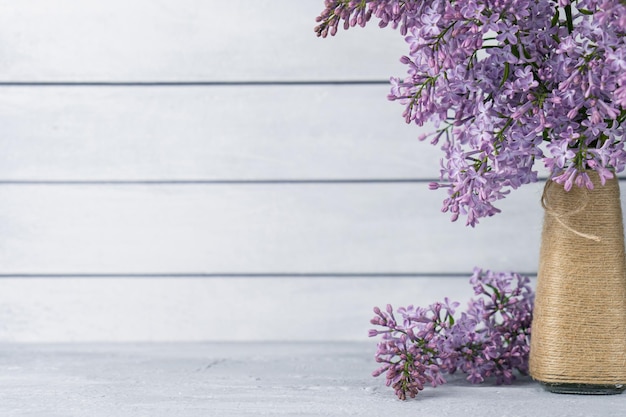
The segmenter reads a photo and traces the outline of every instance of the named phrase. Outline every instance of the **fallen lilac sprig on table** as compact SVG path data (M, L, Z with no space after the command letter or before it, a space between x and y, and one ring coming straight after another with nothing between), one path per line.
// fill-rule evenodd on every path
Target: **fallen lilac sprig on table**
M388 304L385 311L374 308L375 316L370 322L382 329L370 329L369 337L381 336L375 358L382 365L372 374L377 377L385 373L387 385L392 387L399 399L414 398L429 382L433 387L445 383L444 374L454 374L457 370L466 374L470 383L480 383L493 376L497 384L511 384L515 378L514 370L525 376L528 372L529 341L531 330L532 310L534 294L529 284L529 278L515 273L493 272L476 268L470 282L478 298L470 300L467 311L455 316L459 303L447 300L435 303L426 308L410 306L398 308L395 315L392 306Z

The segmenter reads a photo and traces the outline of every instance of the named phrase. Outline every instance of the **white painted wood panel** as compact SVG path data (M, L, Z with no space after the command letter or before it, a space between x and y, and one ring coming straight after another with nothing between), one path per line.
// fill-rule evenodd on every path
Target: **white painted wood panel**
M315 18L323 8L323 1L317 0L132 0L86 1L64 0L22 0L13 2L5 1L0 5L0 81L251 81L387 79L390 75L400 75L404 72L397 60L407 50L401 35L393 30L380 30L375 26L343 33L333 39L320 40L314 35Z
M0 87L0 302L0 340L6 342L240 340L364 340L373 304L426 304L447 296L465 301L472 291L462 278L385 278L385 273L470 273L473 266L533 272L536 268L541 217L539 184L520 190L502 203L503 213L471 230L439 213L443 192L429 192L424 184L398 183L356 184L190 185L118 186L110 185L9 185L10 181L273 180L436 178L440 152L416 139L421 130L403 123L401 106L386 101L387 85L279 85L289 81L384 80L405 71L397 60L406 50L402 37L394 30L354 29L332 39L320 40L313 34L314 18L324 5L322 0L237 0L225 1L177 0L82 2L71 0L24 0L0 4L0 83L169 82L231 83L227 85L171 87L79 87L6 86ZM180 275L193 274L286 274L280 277L190 279ZM297 274L355 274L356 278L298 278ZM125 274L162 274L170 278L124 278ZM57 274L57 278L23 278L15 274ZM93 278L101 274L121 274L120 278ZM239 82L269 82L275 85L246 85ZM378 279L357 276L379 272Z
M444 191L428 191L425 184L364 184L145 186L0 186L0 273L285 273L468 272L476 265L497 269L535 271L541 223L540 183L521 189L502 202L503 214L486 220L474 229L449 221L449 216L439 211Z
M102 341L118 342L193 341L364 341L368 339L367 332L372 326L368 321L373 317L372 308L392 303L396 307L413 304L425 306L448 297L466 304L473 292L467 278L444 277L438 278L296 278L224 278L202 279L178 278L148 279L120 278L77 278L20 278L0 279L0 342L79 342Z
M337 179L438 177L441 151L428 143L419 142L417 138L423 129L403 122L401 105L386 101L387 85L373 86L282 86L169 88L0 88L0 180L55 180L274 179Z

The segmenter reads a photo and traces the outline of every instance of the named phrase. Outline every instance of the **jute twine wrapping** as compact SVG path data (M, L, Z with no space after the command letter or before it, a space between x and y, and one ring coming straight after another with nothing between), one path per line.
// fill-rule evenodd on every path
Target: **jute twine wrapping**
M588 173L596 185L592 191L574 186L568 193L558 184L549 181L544 191L543 202L545 211L537 286L531 337L530 372L533 378L542 382L609 385L626 383L626 263L624 251L624 234L618 180L612 179L603 187L594 171Z

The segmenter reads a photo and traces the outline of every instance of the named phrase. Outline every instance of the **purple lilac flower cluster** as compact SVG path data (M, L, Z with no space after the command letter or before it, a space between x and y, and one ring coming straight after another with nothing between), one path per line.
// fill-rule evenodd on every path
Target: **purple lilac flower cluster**
M468 225L474 226L482 218L499 212L494 203L522 185L538 181L535 161L541 160L550 173L550 177L568 190L573 186L594 188L586 170L596 170L603 182L626 167L624 143L626 112L626 0L620 0L352 0L326 0L316 28L318 36L334 35L341 21L345 29L357 25L364 26L373 16L379 20L379 26L399 27L408 45L409 53L400 59L408 67L405 79L392 78L389 99L399 101L405 108L403 115L407 123L433 123L435 131L422 137L442 146L440 182L430 184L432 189L447 188L448 196L444 201L442 211L451 213L453 221L464 214Z
M373 372L374 376L386 375L386 384L392 387L399 399L414 398L427 383L435 386L445 383L443 373L452 374L458 370L468 375L466 379L473 383L480 383L493 376L497 384L510 384L515 378L514 369L526 376L528 368L529 343L534 295L529 285L529 278L515 273L498 273L476 268L470 281L478 298L470 300L467 311L455 318L455 309L460 305L445 298L444 303L438 302L426 308L412 306L399 308L395 316L392 306L388 305L385 311L374 307L375 316L370 323L383 328L370 330L369 337L382 336L375 357L382 366Z

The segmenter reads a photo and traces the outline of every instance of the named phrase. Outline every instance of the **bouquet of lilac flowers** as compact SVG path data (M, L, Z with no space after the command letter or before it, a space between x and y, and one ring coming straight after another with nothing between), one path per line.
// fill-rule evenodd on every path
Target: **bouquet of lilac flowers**
M470 301L468 310L457 317L453 316L459 303L452 303L446 298L443 303L436 303L427 308L409 306L396 310L402 320L396 319L392 308L389 304L384 312L375 307L375 316L370 322L383 328L369 331L372 337L382 335L382 339L378 344L376 360L383 365L374 372L374 376L386 374L387 385L393 387L397 396L404 400L408 396L414 398L427 383L435 386L445 383L442 373L451 374L458 370L467 374L467 379L473 383L480 383L490 376L496 377L496 384L510 384L515 378L514 369L525 375L528 371L529 342L534 294L529 285L529 279L514 273L498 273L476 269L470 281L478 298Z
M468 225L474 226L480 218L500 212L493 203L520 186L539 180L535 162L541 160L553 179L567 190L574 186L594 188L587 171L596 170L603 184L626 166L624 143L626 112L626 0L326 0L316 28L318 36L335 35L342 20L344 29L357 25L364 26L373 16L379 20L379 26L398 28L408 44L408 54L400 59L408 67L406 79L392 78L389 99L399 101L405 108L403 115L407 123L433 123L434 131L428 136L432 144L440 144L445 156L441 160L440 182L431 184L431 189L446 188L448 193L441 210L452 213L452 221L465 214Z

